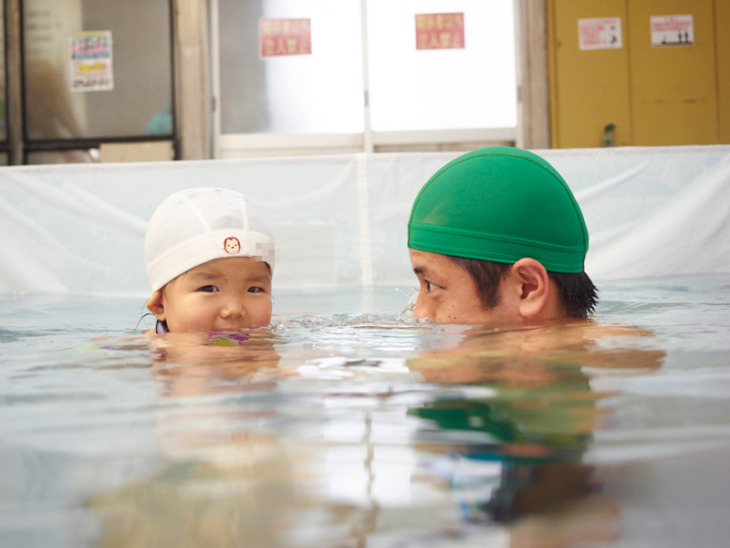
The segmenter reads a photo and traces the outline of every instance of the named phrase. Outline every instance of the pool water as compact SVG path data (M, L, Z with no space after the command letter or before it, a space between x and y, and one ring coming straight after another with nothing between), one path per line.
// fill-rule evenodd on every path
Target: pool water
M0 547L95 546L369 546L723 546L730 535L730 478L726 470L730 449L730 275L712 275L603 283L596 325L511 331L428 324L414 321L407 310L412 288L357 289L276 295L273 329L253 332L247 340L201 335L149 339L138 332L152 324L144 315L144 298L41 295L0 297Z

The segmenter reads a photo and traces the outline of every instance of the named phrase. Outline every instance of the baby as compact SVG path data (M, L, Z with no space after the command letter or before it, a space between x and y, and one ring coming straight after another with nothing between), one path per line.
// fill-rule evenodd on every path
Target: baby
M191 188L169 195L158 207L150 219L145 240L146 273L153 292L146 306L157 319L156 332L199 332L263 327L269 324L272 311L271 287L274 264L274 241L269 230L252 210L244 196L238 192L216 188Z

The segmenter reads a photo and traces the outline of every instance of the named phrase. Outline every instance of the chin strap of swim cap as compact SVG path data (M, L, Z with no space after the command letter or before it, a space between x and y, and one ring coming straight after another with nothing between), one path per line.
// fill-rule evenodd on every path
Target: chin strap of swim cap
M588 234L580 208L566 182L550 164L534 153L511 147L490 147L466 154L448 163L429 179L414 201L408 225L408 248L443 254L512 264L522 258L529 257L540 261L547 270L557 272L582 272L588 247Z

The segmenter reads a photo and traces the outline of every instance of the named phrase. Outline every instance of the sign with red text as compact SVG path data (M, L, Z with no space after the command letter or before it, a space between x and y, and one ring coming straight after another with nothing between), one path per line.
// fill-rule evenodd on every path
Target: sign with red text
M673 16L653 16L650 18L651 32L651 40L652 46L658 47L673 46L690 46L694 44L693 23L693 19L692 15L675 15Z
M430 49L465 49L464 13L437 13L435 14L415 14L416 32L416 48L419 50Z
M112 40L111 31L89 31L73 33L69 40L71 52L71 90L75 92L98 91L112 90L114 86L112 59Z
M610 18L600 18L578 19L579 50L615 49L622 48L621 18L616 17Z
M293 55L307 55L312 53L311 44L311 19L259 19L260 47L260 57L271 57Z

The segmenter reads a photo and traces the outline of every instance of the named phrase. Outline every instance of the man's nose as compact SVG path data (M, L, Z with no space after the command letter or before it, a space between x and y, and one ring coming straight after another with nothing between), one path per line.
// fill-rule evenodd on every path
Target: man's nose
M423 294L423 290L420 290L414 307L413 313L416 318L425 319L433 319L433 311L431 306L426 299Z

